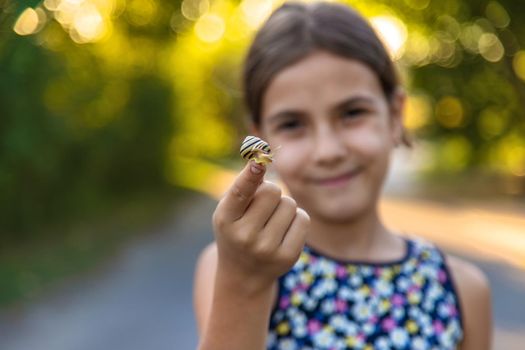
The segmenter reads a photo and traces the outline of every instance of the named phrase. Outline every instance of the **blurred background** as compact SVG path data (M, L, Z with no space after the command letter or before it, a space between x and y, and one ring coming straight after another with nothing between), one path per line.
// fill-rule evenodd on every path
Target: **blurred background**
M241 166L236 152L246 132L240 85L240 69L247 46L255 30L281 1L263 0L0 0L0 348L4 350L129 349L192 349L197 343L191 301L193 267L199 251L212 239L210 220L216 201ZM381 208L386 221L394 228L431 239L448 251L476 263L486 272L492 284L496 350L523 349L525 327L525 13L522 0L396 0L359 0L347 1L365 14L383 39L398 66L409 95L405 125L416 140L413 150L397 149Z

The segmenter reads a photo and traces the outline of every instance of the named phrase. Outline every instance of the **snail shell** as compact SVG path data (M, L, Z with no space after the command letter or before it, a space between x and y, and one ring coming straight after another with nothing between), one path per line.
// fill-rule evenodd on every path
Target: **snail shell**
M255 136L247 136L241 144L240 153L242 157L247 160L254 160L259 163L266 163L272 161L271 156L272 156L270 147L268 143L261 139Z

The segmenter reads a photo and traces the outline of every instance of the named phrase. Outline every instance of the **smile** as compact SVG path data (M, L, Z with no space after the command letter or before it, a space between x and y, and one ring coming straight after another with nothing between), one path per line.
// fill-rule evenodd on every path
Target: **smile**
M314 183L315 183L322 186L333 187L339 187L345 185L349 182L349 180L356 176L361 170L361 168L357 168L347 173L346 173L332 177L321 178L319 179L314 179Z

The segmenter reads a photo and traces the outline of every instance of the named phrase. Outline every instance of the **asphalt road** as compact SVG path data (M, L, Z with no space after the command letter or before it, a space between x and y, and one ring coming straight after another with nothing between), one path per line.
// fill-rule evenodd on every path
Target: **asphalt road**
M175 350L195 349L197 340L191 297L193 270L198 253L212 238L210 218L216 202L203 195L196 195L187 202L174 208L173 219L156 228L153 232L132 242L124 248L102 268L70 280L50 290L29 304L0 310L0 349L5 350ZM483 260L474 260L488 275L492 285L496 333L495 350L519 350L525 347L525 272L502 262ZM454 252L474 261L466 249Z

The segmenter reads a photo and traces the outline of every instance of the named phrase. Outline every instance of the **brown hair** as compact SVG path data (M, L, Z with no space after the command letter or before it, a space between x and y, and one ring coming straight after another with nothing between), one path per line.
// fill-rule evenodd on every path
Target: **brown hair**
M280 8L276 9L257 33L248 52L244 66L243 78L244 98L252 120L256 127L260 125L260 113L263 96L273 77L282 70L317 50L324 50L343 57L357 60L366 65L375 72L379 79L386 98L390 101L396 89L400 82L392 61L385 48L369 23L356 11L345 5L333 3L314 2L309 4L297 2L286 2ZM412 145L404 129L401 142L408 146Z

